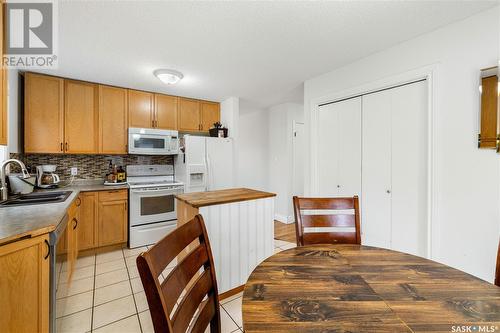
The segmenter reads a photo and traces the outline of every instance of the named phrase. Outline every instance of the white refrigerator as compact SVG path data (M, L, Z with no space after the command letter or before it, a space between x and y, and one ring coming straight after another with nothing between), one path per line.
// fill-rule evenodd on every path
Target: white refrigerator
M175 157L175 179L184 183L184 192L191 192L210 191L231 188L235 187L234 174L234 146L232 138L219 138L185 135L183 139L183 144L181 147L181 152Z

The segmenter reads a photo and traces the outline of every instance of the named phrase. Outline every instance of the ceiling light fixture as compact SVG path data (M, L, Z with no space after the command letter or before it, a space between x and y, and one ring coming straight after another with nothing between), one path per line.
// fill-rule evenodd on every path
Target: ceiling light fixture
M169 85L174 84L175 84L183 78L183 74L181 72L169 69L158 69L153 72L153 73L156 77L164 83Z

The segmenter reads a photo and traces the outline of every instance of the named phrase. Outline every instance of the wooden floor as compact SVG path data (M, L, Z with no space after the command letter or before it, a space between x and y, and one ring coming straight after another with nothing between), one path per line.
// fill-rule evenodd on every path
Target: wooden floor
M296 243L295 223L287 224L274 220L274 238L277 239L286 241Z

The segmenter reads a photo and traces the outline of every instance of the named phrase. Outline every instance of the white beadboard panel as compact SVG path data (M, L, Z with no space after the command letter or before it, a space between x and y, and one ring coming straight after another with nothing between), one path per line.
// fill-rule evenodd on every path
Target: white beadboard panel
M204 218L212 250L219 292L221 293L245 284L250 274L257 265L273 254L274 224L274 197L205 207L200 208L200 213Z

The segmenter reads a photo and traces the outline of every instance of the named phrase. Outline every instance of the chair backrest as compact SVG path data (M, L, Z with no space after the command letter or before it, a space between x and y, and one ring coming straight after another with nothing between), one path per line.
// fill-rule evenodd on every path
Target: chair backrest
M500 241L498 246L497 253L497 257L496 268L495 281L495 285L500 287Z
M136 261L149 306L155 333L184 333L189 328L192 333L204 332L209 324L211 333L220 332L221 325L219 307L219 300L212 254L205 226L201 215L197 215L193 219L177 228L161 240L149 250L139 255ZM162 274L170 263L177 258L177 264L163 280ZM187 253L185 247L194 248ZM185 254L183 258L179 260L179 254Z
M360 229L359 206L359 201L357 196L344 198L301 198L294 195L293 200L296 225L296 230L297 246L312 244L361 244Z

